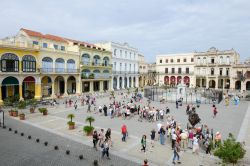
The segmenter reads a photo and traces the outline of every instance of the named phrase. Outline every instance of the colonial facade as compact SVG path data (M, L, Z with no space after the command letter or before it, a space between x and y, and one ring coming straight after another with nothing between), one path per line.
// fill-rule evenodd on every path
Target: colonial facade
M245 63L246 64L240 64L240 56L234 49L221 51L213 47L205 52L197 52L184 54L180 54L160 55L156 57L156 61L157 65L156 69L159 74L159 83L168 85L175 86L182 80L187 86L194 87L212 88L219 89L244 90L250 90L250 69L249 64Z
M194 54L192 53L186 53L184 54L178 54L158 55L156 58L156 70L157 76L156 80L159 85L163 85L164 84L173 87L182 82L186 84L188 86L193 87L195 86L194 81L195 83L194 68Z
M154 85L156 82L156 77L155 64L149 64L145 62L145 57L143 55L139 54L139 87L143 87L147 85L150 86L150 85Z
M115 90L121 89L134 87L138 87L139 86L138 61L138 49L134 48L130 46L126 43L120 44L122 43L108 42L104 42L95 44L106 49L112 52L112 61L113 65L112 70L112 88Z
M100 92L111 89L111 71L112 67L111 62L111 52L91 44L86 43L53 35L47 34L25 29L21 29L17 35L5 38L0 41L0 57L1 61L0 70L0 105L7 97L15 97L18 99L32 99L30 98L40 99L43 97L52 97L50 98L85 92Z

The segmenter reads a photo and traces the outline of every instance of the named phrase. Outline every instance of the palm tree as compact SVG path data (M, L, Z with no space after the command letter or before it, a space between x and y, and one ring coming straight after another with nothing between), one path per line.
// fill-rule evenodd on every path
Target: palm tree
M90 124L96 120L91 116L88 116L85 121L88 122L89 122L90 126L92 125Z
M75 116L74 114L68 114L67 118L72 119L70 121L72 122L72 120Z

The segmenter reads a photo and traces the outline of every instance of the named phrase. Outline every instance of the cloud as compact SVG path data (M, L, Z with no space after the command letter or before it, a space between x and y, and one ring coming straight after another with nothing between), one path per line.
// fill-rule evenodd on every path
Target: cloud
M145 1L141 0L107 0L103 1L99 0L74 0L70 1L64 0L59 1L39 0L33 1L25 0L21 1L15 0L10 1L2 0L0 13L1 23L0 37L2 38L6 36L13 35L22 27L28 28L43 32L72 38L85 41L111 40L119 42L126 42L138 48L145 56L147 60L153 62L156 54L172 53L198 51L206 51L212 46L222 49L229 49L233 48L239 52L242 58L250 57L250 52L248 45L250 38L250 14L249 10L250 6L250 1L246 0L211 0L207 1L201 0L149 0Z

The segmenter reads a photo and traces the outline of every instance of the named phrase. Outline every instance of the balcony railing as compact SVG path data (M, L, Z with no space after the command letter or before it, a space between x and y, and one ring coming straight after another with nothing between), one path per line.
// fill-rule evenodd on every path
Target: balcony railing
M82 79L110 79L111 77L112 76L108 73L104 73L106 74L102 73L93 73L91 74L87 73L83 73L81 76Z
M67 69L63 68L41 68L38 70L42 73L79 73L80 70L78 69L69 69L65 68Z
M139 72L135 71L112 71L113 74L139 74Z
M81 62L81 65L85 66L89 66L102 67L112 67L112 64L99 63L91 62Z
M35 49L39 49L39 46L37 45L33 45L32 43L24 42L10 41L6 41L0 40L0 44L1 46L10 47L26 48Z
M172 72L167 73L163 72L159 72L160 75L192 75L195 73L193 72L179 72L181 73L176 72L172 73ZM158 74L157 71L156 74Z

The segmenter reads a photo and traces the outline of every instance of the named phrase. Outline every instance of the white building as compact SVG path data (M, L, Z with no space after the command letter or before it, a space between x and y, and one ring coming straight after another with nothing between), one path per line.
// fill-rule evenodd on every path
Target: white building
M156 77L156 82L160 84L158 85L163 85L163 84L172 86L172 87L177 85L178 83L182 82L189 86L194 87L193 82L195 82L194 73L194 53L181 53L179 54L173 54L157 55L156 58L156 72L157 76Z
M138 49L132 47L126 43L120 44L122 43L108 42L102 42L104 43L99 43L95 44L98 45L112 52L113 72L112 76L113 88L115 90L133 87L138 87L139 85L139 74L138 61L139 63L138 56Z

